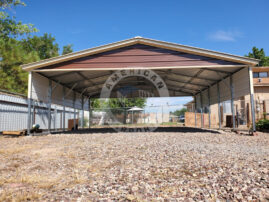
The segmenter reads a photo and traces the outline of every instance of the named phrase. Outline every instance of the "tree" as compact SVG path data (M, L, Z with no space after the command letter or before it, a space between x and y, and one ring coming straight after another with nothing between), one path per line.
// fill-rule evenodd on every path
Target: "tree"
M62 55L69 54L67 53L72 53L73 51L73 47L72 49L73 45L71 44L67 44L69 45L63 46L63 47Z
M185 108L181 108L183 109L177 110L171 113L172 114L176 116L181 116L185 114L186 111L187 113L187 109Z
M248 55L245 56L252 58L259 59L260 61L258 65L259 66L269 66L269 57L265 55L265 53L263 48L259 49L254 46L252 49L252 52L249 52Z
M108 107L111 108L130 108L135 106L143 108L144 106L145 108L146 102L146 98L134 98L130 99L126 98L110 98L107 103Z
M37 52L40 60L46 59L60 55L59 54L59 47L57 43L55 42L55 38L51 36L51 34L46 33L42 36L38 37L39 36L27 37L27 38L22 40L23 46L25 50L29 53L30 52Z
M10 39L4 43L5 44L1 46L0 51L1 58L0 73L0 84L1 88L6 90L20 93L25 94L27 93L28 76L27 72L23 71L20 66L20 65L38 60L39 58L37 54L38 53L32 52L28 53L24 51L23 47L19 41L15 39Z
M10 9L19 5L25 5L24 3L18 0L0 0L0 62L0 82L1 88L11 91L17 92L21 93L26 94L27 90L27 73L23 71L20 67L21 64L27 63L35 61L39 59L37 54L33 52L27 53L23 48L21 42L16 38L21 37L29 36L29 34L38 31L32 24L22 24L21 22L17 22L14 17L9 16L5 9Z
M7 8L15 7L19 5L25 6L25 3L24 3L19 0L0 0L0 38L1 42L8 40L11 38L15 38L19 36L26 35L38 31L34 26L33 24L22 24L22 22L18 21L19 22L16 21L14 16L11 17L6 11Z

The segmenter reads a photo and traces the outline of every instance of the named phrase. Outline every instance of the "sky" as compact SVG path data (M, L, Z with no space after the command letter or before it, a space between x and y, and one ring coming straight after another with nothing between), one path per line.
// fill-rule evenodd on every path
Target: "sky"
M19 7L11 11L16 17L24 23L33 23L40 31L36 35L42 35L45 33L51 33L55 38L60 47L69 44L73 44L74 51L77 51L138 36L203 48L239 55L245 55L255 46L259 48L264 48L265 52L269 55L269 28L268 24L269 16L269 0L158 0L100 0L96 1L88 0L78 0L74 1L68 0L26 0L27 7Z
M73 44L75 52L81 50L137 36L172 42L239 55L247 54L254 46L264 49L269 56L269 25L268 27L269 14L268 10L269 6L269 0L162 0L100 0L96 1L88 0L78 0L74 1L68 0L26 0L27 7L18 7L13 12L18 19L25 23L33 23L40 31L37 35L41 35L46 32L54 35L61 48L65 44Z

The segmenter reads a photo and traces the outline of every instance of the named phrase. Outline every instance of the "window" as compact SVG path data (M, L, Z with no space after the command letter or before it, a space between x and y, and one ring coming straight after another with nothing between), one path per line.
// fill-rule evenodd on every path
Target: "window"
M259 78L264 78L268 77L268 72L260 72L259 74Z
M258 72L254 72L253 74L253 78L259 78L259 73Z
M268 77L268 72L254 72L253 74L253 78L264 78Z

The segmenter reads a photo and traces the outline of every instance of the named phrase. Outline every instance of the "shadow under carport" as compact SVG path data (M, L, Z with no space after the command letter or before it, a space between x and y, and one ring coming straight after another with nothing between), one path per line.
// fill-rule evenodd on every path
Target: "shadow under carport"
M182 127L155 127L157 128L150 127L144 128L146 127L116 127L112 128L112 127L95 128L81 129L73 131L57 132L52 132L52 134L78 134L97 133L113 133L124 132L128 133L149 132L154 132L163 133L161 132L168 133L182 132L191 133L212 133L219 134L220 132L215 130L199 128L189 127L180 126Z

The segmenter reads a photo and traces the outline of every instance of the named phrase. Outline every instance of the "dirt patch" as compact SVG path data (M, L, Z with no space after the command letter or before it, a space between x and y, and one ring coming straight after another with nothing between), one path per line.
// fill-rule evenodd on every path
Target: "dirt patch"
M178 133L156 132L154 133L119 133L65 134L34 137L6 138L0 137L0 201L16 201L31 200L35 201L54 200L70 200L93 201L110 199L115 201L122 200L128 200L141 201L170 199L183 200L189 199L196 200L205 200L214 201L218 199L223 200L269 200L269 134L263 134L253 137L230 134L204 133L200 132L192 133Z

